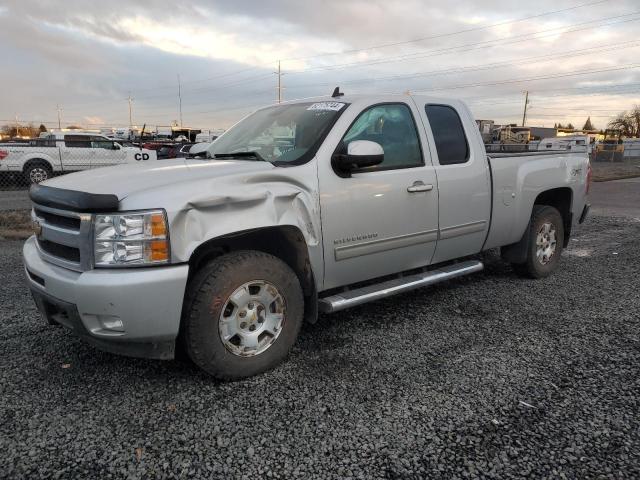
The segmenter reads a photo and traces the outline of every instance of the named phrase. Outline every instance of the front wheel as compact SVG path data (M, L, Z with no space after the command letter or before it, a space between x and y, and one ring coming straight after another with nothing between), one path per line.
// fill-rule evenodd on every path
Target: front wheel
M564 242L564 226L562 216L556 208L543 205L534 205L533 211L528 232L527 251L527 258L524 263L514 265L515 270L520 274L532 278L543 278L548 276L556 270L559 264Z
M183 316L184 343L189 356L195 364L215 377L222 379L238 379L254 375L270 369L277 365L285 358L296 339L303 320L304 302L301 286L296 275L287 264L272 255L255 251L240 251L221 256L202 267L189 283Z

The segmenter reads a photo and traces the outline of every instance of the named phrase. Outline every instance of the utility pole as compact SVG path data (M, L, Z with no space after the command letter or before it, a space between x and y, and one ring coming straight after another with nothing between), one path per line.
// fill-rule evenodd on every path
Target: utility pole
M57 110L58 125L58 129L61 130L61 112L62 110L58 103L58 105L56 106Z
M278 64L278 68L277 72L276 72L278 76L277 85L277 102L280 103L282 102L282 84L281 79L282 75L281 68L281 62L279 59Z
M181 87L180 76L178 73L177 77L178 81L178 90L179 108L180 128L182 128L183 124L182 110L181 95Z
M128 98L129 116L129 130L131 133L132 125L132 99L130 92Z
M527 112L527 108L529 103L528 97L529 99L529 90L525 91L525 97L524 110L523 115L522 124L523 128L525 125Z
M15 136L18 137L19 135L19 126L18 115L16 112L15 116L16 128L16 132Z

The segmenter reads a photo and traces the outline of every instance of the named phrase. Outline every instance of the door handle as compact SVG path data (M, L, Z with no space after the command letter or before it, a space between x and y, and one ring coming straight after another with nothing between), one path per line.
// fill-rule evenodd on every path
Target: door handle
M433 190L433 185L431 184L425 184L421 181L417 181L407 188L407 191L410 193L425 192Z

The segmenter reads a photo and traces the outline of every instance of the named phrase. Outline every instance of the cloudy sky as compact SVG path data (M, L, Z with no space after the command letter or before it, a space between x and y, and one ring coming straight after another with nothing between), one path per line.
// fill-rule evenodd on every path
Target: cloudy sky
M178 119L178 75L181 81L183 125L201 128L225 128L256 107L276 100L277 64L280 59L285 100L330 93L335 85L350 93L411 91L466 99L477 117L504 122L521 122L525 89L531 93L528 124L552 126L556 122L572 122L580 127L589 115L596 127L604 127L610 116L640 102L640 5L637 0L539 0L532 2L497 0L470 1L412 0L237 1L166 0L92 2L79 0L1 0L0 5L0 54L3 67L0 79L0 124L12 120L57 125L57 104L62 108L62 124L79 123L85 126L128 125L128 96L132 96L133 124L168 125Z

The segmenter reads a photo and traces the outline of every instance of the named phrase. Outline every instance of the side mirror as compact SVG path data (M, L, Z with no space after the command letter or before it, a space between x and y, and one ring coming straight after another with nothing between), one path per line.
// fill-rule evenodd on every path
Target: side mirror
M115 150L119 150L121 148L119 144L115 143L114 142L112 149Z
M338 153L333 155L332 160L332 166L341 177L349 177L352 171L377 165L383 162L384 158L384 151L381 145L375 142L366 140L357 140L350 142L347 146L347 154Z

